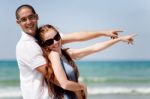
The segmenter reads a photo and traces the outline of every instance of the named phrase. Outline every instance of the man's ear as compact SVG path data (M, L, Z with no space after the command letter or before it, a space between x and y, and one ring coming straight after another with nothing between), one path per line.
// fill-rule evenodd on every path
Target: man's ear
M16 23L19 24L20 24L20 21L16 19Z

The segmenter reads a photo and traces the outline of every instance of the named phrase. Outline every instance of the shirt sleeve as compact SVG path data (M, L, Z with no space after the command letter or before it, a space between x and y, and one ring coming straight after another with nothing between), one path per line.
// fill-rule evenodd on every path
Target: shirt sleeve
M46 64L46 59L44 58L42 50L39 45L35 42L31 43L32 42L29 43L24 46L22 55L23 57L22 58L25 64L28 64L26 65L30 67L29 68L33 69L32 70L36 68L45 64Z

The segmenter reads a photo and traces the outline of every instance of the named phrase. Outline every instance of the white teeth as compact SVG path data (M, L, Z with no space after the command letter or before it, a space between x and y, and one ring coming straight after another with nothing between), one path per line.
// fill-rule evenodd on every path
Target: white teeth
M32 28L34 26L28 26L28 28Z
M32 29L34 27L27 27L28 29Z
M29 28L33 28L33 25L28 25L25 27Z

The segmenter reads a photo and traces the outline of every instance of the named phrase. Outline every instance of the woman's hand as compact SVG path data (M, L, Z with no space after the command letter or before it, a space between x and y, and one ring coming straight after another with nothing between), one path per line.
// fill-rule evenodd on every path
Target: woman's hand
M87 99L87 86L83 83L80 82L80 84L83 88L83 90L77 91L75 92L77 97L77 99Z
M133 44L134 39L132 38L136 36L136 34L132 34L132 35L123 36L119 37L120 40L124 42L127 42L129 44Z
M108 31L104 34L107 36L111 38L112 39L118 38L119 32L124 32L121 30L112 30Z
M84 89L83 92L84 90L83 94L85 95L85 99L87 99L87 86L83 83L81 83Z

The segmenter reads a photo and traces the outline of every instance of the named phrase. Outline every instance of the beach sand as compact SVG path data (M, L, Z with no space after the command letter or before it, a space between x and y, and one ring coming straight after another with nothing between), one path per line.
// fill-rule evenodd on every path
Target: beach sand
M89 94L88 99L150 99L150 94L146 95L142 95L138 94L139 95L135 94L130 94L132 95L127 94L123 95L125 94L116 94L118 95L114 94L108 94L106 95L90 95Z
M129 94L131 95L127 94L110 94L104 95L100 94L102 95L88 95L88 99L150 99L150 94L146 95L136 94ZM15 97L13 98L0 98L1 99L23 99L20 97Z

